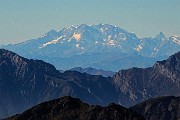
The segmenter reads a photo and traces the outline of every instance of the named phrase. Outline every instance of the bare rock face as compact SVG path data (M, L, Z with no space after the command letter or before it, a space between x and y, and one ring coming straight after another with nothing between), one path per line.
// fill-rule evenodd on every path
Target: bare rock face
M0 118L6 117L14 114L22 112L26 109L45 101L50 100L64 96L68 95L73 96L80 98L85 101L92 104L99 104L103 105L108 104L111 102L116 102L117 97L117 93L115 89L112 84L112 78L105 78L101 76L97 76L89 75L85 73L81 73L73 71L68 71L61 73L52 65L47 63L40 60L30 60L22 57L12 52L2 49L0 52L0 99L1 97L0 104Z
M64 97L59 99L58 99L43 103L36 106L26 111L21 114L5 119L8 120L123 120L144 120L143 116L138 114L137 113L133 111L123 107L119 105L113 104L108 105L110 106L105 107L90 105L84 103L78 99L76 98L68 97Z
M51 79L55 76L57 76L60 72L56 71L55 67L49 64L42 61L36 60L29 60L19 56L16 54L6 50L0 50L0 98L1 96L0 105L0 118L4 116L7 116L13 113L19 112L26 108L35 104L40 100L34 98L39 98L43 96L40 91L44 91L45 89L46 84L48 84L48 78Z
M179 120L180 112L179 114L180 106L179 108L180 102L180 97L168 96L164 97L154 98L143 102L139 104L132 107L130 108L132 109L140 114L142 114L146 119L147 120Z
M174 55L163 61L159 61L152 67L144 69L140 68L132 68L127 70L123 70L119 71L116 75L113 76L114 83L119 94L119 103L128 107L153 97L174 95L179 97L180 93L180 52L179 52Z

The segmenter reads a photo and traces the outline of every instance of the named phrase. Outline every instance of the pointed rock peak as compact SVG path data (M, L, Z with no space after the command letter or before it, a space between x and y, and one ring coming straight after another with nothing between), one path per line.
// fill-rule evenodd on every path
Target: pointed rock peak
M158 39L165 39L165 35L161 32L155 37Z
M104 25L105 24L100 23L98 26L100 27Z
M47 35L53 35L59 33L57 31L52 29L51 31L50 29L50 31L45 34Z
M176 53L168 58L167 60L159 61L156 62L153 67L156 68L160 66L166 66L166 68L174 68L178 71L180 72L180 51Z

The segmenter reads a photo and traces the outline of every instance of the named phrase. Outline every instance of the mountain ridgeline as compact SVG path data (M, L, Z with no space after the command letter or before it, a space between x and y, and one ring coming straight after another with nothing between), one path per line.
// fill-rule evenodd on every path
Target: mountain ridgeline
M90 67L86 68L76 67L69 70L72 71L77 71L81 73L86 73L92 75L101 75L105 77L111 76L109 77L111 77L116 73L112 71L107 71L100 69L100 70Z
M11 117L2 120L58 120L90 120L146 120L179 120L180 116L180 111L179 113L180 108L179 106L180 104L180 97L169 96L163 97L153 98L136 105L128 109L119 105L112 103L105 107L100 106L96 105L90 105L86 103L84 103L78 99L67 96L68 97L64 97L46 102L40 104L33 107L32 108L27 110L20 114L15 115Z
M155 37L147 38L138 38L135 33L129 32L123 29L112 25L107 24L91 25L87 25L83 24L79 26L72 26L68 28L65 28L59 31L52 30L40 37L36 39L29 40L18 44L10 45L0 45L0 49L1 48L7 49L17 53L22 56L31 59L40 59L52 64L56 66L57 69L68 70L75 67L79 67L79 66L84 68L88 67L92 67L98 69L108 70L113 71L117 71L121 69L125 69L133 67L148 67L152 66L155 62L159 60L166 59L171 55L179 51L180 51L180 37L175 35L169 36L171 37L166 37L162 32Z
M21 114L5 119L6 120L145 120L143 116L137 113L132 110L128 109L116 104L111 104L106 107L91 105L86 104L88 103L83 103L83 102L76 98L68 97L64 97L62 98L42 103L26 111Z
M177 53L171 56L166 60L156 62L152 67L144 69L138 68L133 68L125 70L121 70L112 77L104 77L100 75L90 75L86 73L81 73L74 71L66 71L62 73L57 70L54 66L48 63L38 60L27 59L20 56L10 51L4 49L0 49L0 98L2 99L0 102L0 118L2 118L13 115L13 114L20 113L29 108L42 102L58 98L64 96L71 96L79 98L86 102L90 104L107 105L110 103L116 103L126 107L129 107L136 104L153 97L166 96L172 95L176 96L180 95L180 52Z
M134 106L129 109L132 109L138 113L142 115L147 119L145 120L179 120L180 118L180 97L168 96L164 96L166 97L162 97L150 99Z
M180 52L179 52L174 55L170 56L167 60L161 61L156 62L153 67L148 68L144 69L140 68L133 68L126 70L122 70L113 76L114 83L116 87L114 87L120 91L117 93L122 93L122 95L120 95L123 100L121 104L125 105L129 105L129 103L131 103L130 105L135 104L139 102L152 97L165 96L173 95L178 96L180 95Z
M68 95L77 97L82 99L82 100L92 104L107 104L111 102L115 102L117 98L117 94L115 88L113 87L113 83L112 78L106 78L101 76L89 75L85 73L81 73L74 71L68 71L61 73L53 66L47 63L40 60L29 60L18 55L12 52L2 49L0 51L0 95L1 99L0 104L0 118L24 111L24 110L42 102L53 99ZM111 97L106 97L111 95Z

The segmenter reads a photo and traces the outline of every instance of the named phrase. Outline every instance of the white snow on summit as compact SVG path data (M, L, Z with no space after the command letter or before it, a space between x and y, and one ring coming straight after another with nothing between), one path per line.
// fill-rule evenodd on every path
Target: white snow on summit
M74 33L73 36L77 41L78 42L80 40L81 36L81 34Z
M79 44L76 44L76 47L79 48Z
M108 43L108 45L115 46L117 42L118 41L113 40L109 40Z
M63 37L61 36L55 40L53 40L44 44L40 47L38 48L42 48L47 46L47 45L59 43L57 42Z
M135 49L137 52L138 50L138 52L142 50L142 46L138 45Z
M178 36L174 35L172 36L173 42L174 42L180 45L180 38Z

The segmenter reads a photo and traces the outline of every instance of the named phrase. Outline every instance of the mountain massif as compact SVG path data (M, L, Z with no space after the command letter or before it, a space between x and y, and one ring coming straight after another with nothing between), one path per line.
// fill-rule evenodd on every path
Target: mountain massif
M40 60L30 60L22 57L12 52L2 49L0 51L0 95L1 99L0 104L0 118L7 116L24 111L24 110L37 104L45 101L57 98L68 95L77 97L82 99L82 100L92 104L100 104L104 105L112 102L116 102L117 96L116 90L113 86L112 78L106 78L101 76L89 75L85 73L81 73L74 71L68 71L61 73L53 66L47 63ZM107 96L111 96L108 99Z
M0 49L0 98L2 99L0 102L0 118L6 117L18 113L20 113L29 108L42 102L58 98L62 96L71 96L79 98L86 102L90 104L106 105L110 103L117 103L123 106L128 107L136 104L153 97L157 97L167 95L167 96L171 95L178 96L180 95L180 52L177 53L171 56L166 60L157 62L152 67L144 69L140 68L133 68L125 70L121 70L112 77L104 77L100 75L90 75L86 73L81 73L74 71L66 71L62 73L59 71L52 65L41 60L37 60L27 59L20 56L10 51L4 49Z
M171 55L179 51L180 51L180 37L175 35L169 36L171 37L166 37L162 32L155 37L147 38L138 38L135 33L129 32L123 29L112 25L107 24L91 25L87 25L83 24L78 26L72 26L68 28L64 28L59 31L52 30L40 37L36 39L29 40L18 44L10 45L0 45L0 49L1 48L7 49L17 53L22 56L31 59L40 59L52 64L56 66L57 69L68 70L75 67L81 67L85 68L88 67L92 67L98 69L117 71L121 69L125 69L133 67L149 67L153 65L157 60L167 59Z
M40 104L20 114L3 120L145 120L142 115L141 115L137 113L132 110L128 109L116 104L111 104L106 107L97 106L93 105L89 105L83 102L76 98L68 97L64 97L62 98L43 103Z

